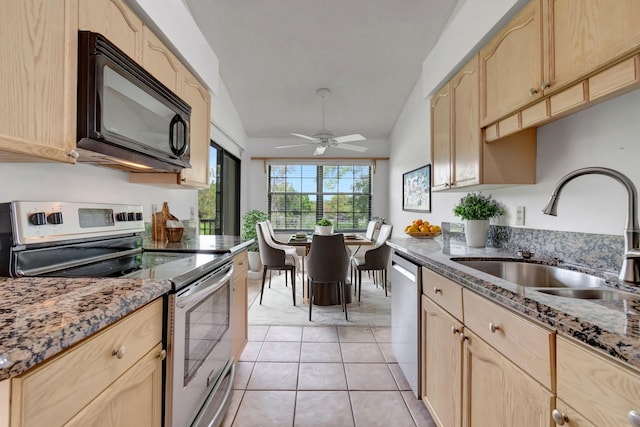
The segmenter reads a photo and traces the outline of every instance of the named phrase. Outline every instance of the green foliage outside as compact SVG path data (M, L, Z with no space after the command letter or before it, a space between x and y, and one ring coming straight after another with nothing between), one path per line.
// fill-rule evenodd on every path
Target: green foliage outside
M261 221L265 221L269 218L265 212L258 210L250 210L245 213L243 217L242 240L245 241L252 239L255 239L255 242L247 249L250 251L259 251L258 246L258 241L256 228L256 224Z
M460 200L453 210L453 214L464 220L486 220L504 214L504 208L494 199L490 195L486 196L480 192L475 193L469 193Z

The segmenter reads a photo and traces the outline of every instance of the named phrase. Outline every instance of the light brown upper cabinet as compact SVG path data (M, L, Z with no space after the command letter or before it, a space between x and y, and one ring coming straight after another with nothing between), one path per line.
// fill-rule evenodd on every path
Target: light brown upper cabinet
M478 59L477 54L431 100L432 143L433 183L433 190L437 191L451 188L478 184L480 176L481 145L480 141L481 135L479 124L478 107L479 90L478 85Z
M209 92L188 70L183 69L182 76L183 74L182 89L180 95L192 108L190 120L190 157L191 169L183 169L180 179L180 184L186 186L198 188L209 188L209 157L210 135L210 107L211 101Z
M448 82L439 92L432 97L430 106L431 122L431 156L433 168L432 171L433 178L432 183L432 190L436 191L450 188L451 174L451 131L450 86Z
M148 27L143 26L143 49L142 62L143 68L151 74L174 93L178 93L180 89L182 64L179 60L159 39Z
M543 80L542 40L542 17L540 0L533 0L528 4L480 50L480 121L483 126L487 125L527 104L532 102L541 97L543 93L541 87Z
M78 0L48 1L24 0L3 0L0 16L0 27L5 39L0 45L0 56L4 64L0 67L0 154L0 162L51 160L75 164L76 128L78 9Z
M476 55L431 99L431 125L433 178L432 191L438 191L484 184L493 185L530 184L535 183L536 148L535 132L520 132L500 141L489 143L483 143L479 119L479 89L478 56Z
M142 60L143 30L143 23L129 7L125 4L124 0L80 0L79 23L80 30L85 30L99 33L105 37L131 58L141 64Z
M549 63L545 68L549 72L545 78L545 94L558 90L608 63L615 62L640 46L640 26L638 22L640 15L640 2L636 0L544 0L544 6L546 47L547 51L544 58Z

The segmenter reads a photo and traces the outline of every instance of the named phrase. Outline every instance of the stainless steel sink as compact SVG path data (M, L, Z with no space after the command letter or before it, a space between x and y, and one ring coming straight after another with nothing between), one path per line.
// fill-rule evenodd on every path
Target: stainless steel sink
M640 295L635 294L613 289L581 289L559 288L557 289L536 289L536 291L547 294L563 297L582 299L611 300L636 300L640 299Z
M547 288L581 288L602 287L606 286L605 280L595 276L580 272L568 270L548 265L539 264L517 261L503 260L457 259L453 258L452 260L461 264L503 279L526 287Z

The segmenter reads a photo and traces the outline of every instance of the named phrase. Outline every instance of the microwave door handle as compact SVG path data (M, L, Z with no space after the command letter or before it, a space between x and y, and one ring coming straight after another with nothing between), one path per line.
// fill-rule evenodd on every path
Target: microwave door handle
M188 148L187 129L186 123L180 115L176 114L171 121L170 124L169 143L171 151L177 156L179 157L183 156L186 152ZM178 149L174 143L174 129L179 125L181 125L183 130L183 145Z

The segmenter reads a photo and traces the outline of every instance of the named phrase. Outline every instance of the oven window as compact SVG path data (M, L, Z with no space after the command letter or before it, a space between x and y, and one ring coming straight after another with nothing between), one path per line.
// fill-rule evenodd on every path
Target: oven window
M230 297L229 286L224 286L210 296L191 308L186 314L186 320L184 374L184 386L186 386L197 373L201 366L229 328L230 310Z

